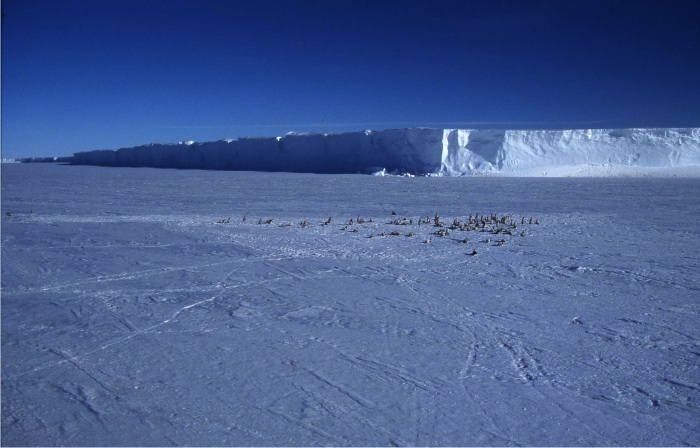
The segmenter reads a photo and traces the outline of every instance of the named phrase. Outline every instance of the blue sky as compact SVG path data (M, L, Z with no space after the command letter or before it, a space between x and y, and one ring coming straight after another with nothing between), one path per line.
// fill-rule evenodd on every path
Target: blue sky
M605 0L461 1L222 0L2 0L2 157L69 155L76 151L117 148L155 142L201 141L248 136L275 136L291 132L328 132L405 127L530 128L700 127L700 0L626 1Z

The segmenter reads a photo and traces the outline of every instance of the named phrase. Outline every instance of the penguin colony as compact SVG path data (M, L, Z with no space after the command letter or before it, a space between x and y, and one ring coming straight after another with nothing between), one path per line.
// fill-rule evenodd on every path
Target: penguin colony
M314 223L308 220L303 220L297 223L286 222L276 225L280 227L290 227L307 228L314 225L322 227L337 226L340 232L354 234L360 233L360 228L370 226L375 232L369 234L365 233L365 237L371 239L383 237L403 236L410 238L417 236L420 231L423 237L418 240L424 244L430 244L434 237L453 240L457 243L465 245L487 245L495 247L502 247L506 245L510 238L527 236L526 227L540 225L540 219L532 217L521 217L517 219L508 214L501 215L495 214L471 214L466 218L461 219L455 218L450 222L444 220L436 213L433 217L423 216L415 218L400 217L392 210L390 219L384 223L387 229L377 233L377 227L385 227L374 225L373 219L360 216L350 219L339 224L334 224L333 218ZM274 219L261 217L257 221L257 225L272 225ZM467 249L465 255L474 256L478 254L477 248L473 246L471 250ZM230 217L216 221L217 224L228 224L232 221ZM464 235L466 233L480 233L485 235L481 238ZM412 227L407 231L399 231L400 227ZM247 217L243 215L242 222L246 223Z

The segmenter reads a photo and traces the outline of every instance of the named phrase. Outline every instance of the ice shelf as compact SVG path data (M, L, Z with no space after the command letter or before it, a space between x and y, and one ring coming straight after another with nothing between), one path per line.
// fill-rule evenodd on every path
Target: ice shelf
M172 144L151 144L114 150L98 150L74 153L72 164L85 165L252 171L280 171L336 174L343 173L384 173L458 176L471 175L550 176L581 175L607 175L645 173L667 169L683 170L700 167L700 128L539 130L484 130L411 128L379 131L366 131L332 134L290 133L283 137L230 139L208 142L184 142Z

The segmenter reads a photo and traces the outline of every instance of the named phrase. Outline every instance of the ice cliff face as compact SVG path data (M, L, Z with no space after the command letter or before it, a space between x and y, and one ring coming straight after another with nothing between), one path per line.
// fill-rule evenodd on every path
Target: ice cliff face
M498 131L445 130L445 145L447 154L443 158L442 171L447 174L456 175L478 173L527 174L563 169L605 167L673 168L700 165L700 128L686 129L629 129L595 130L533 131L514 130Z
M115 166L329 173L352 173L381 171L427 175L447 175L454 176L484 174L525 176L587 174L622 167L642 169L700 167L700 128L672 129L547 130L472 130L419 128L332 134L292 134L275 138L243 138L202 143L154 144L115 150L100 150L74 153L72 164Z

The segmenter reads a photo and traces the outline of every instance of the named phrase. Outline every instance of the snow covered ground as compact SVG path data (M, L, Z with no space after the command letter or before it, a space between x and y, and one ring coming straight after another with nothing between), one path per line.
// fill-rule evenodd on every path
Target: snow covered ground
M628 179L418 178L86 167L45 164L2 165L2 445L675 445L700 445L700 183L695 179ZM511 223L493 223L492 215Z

